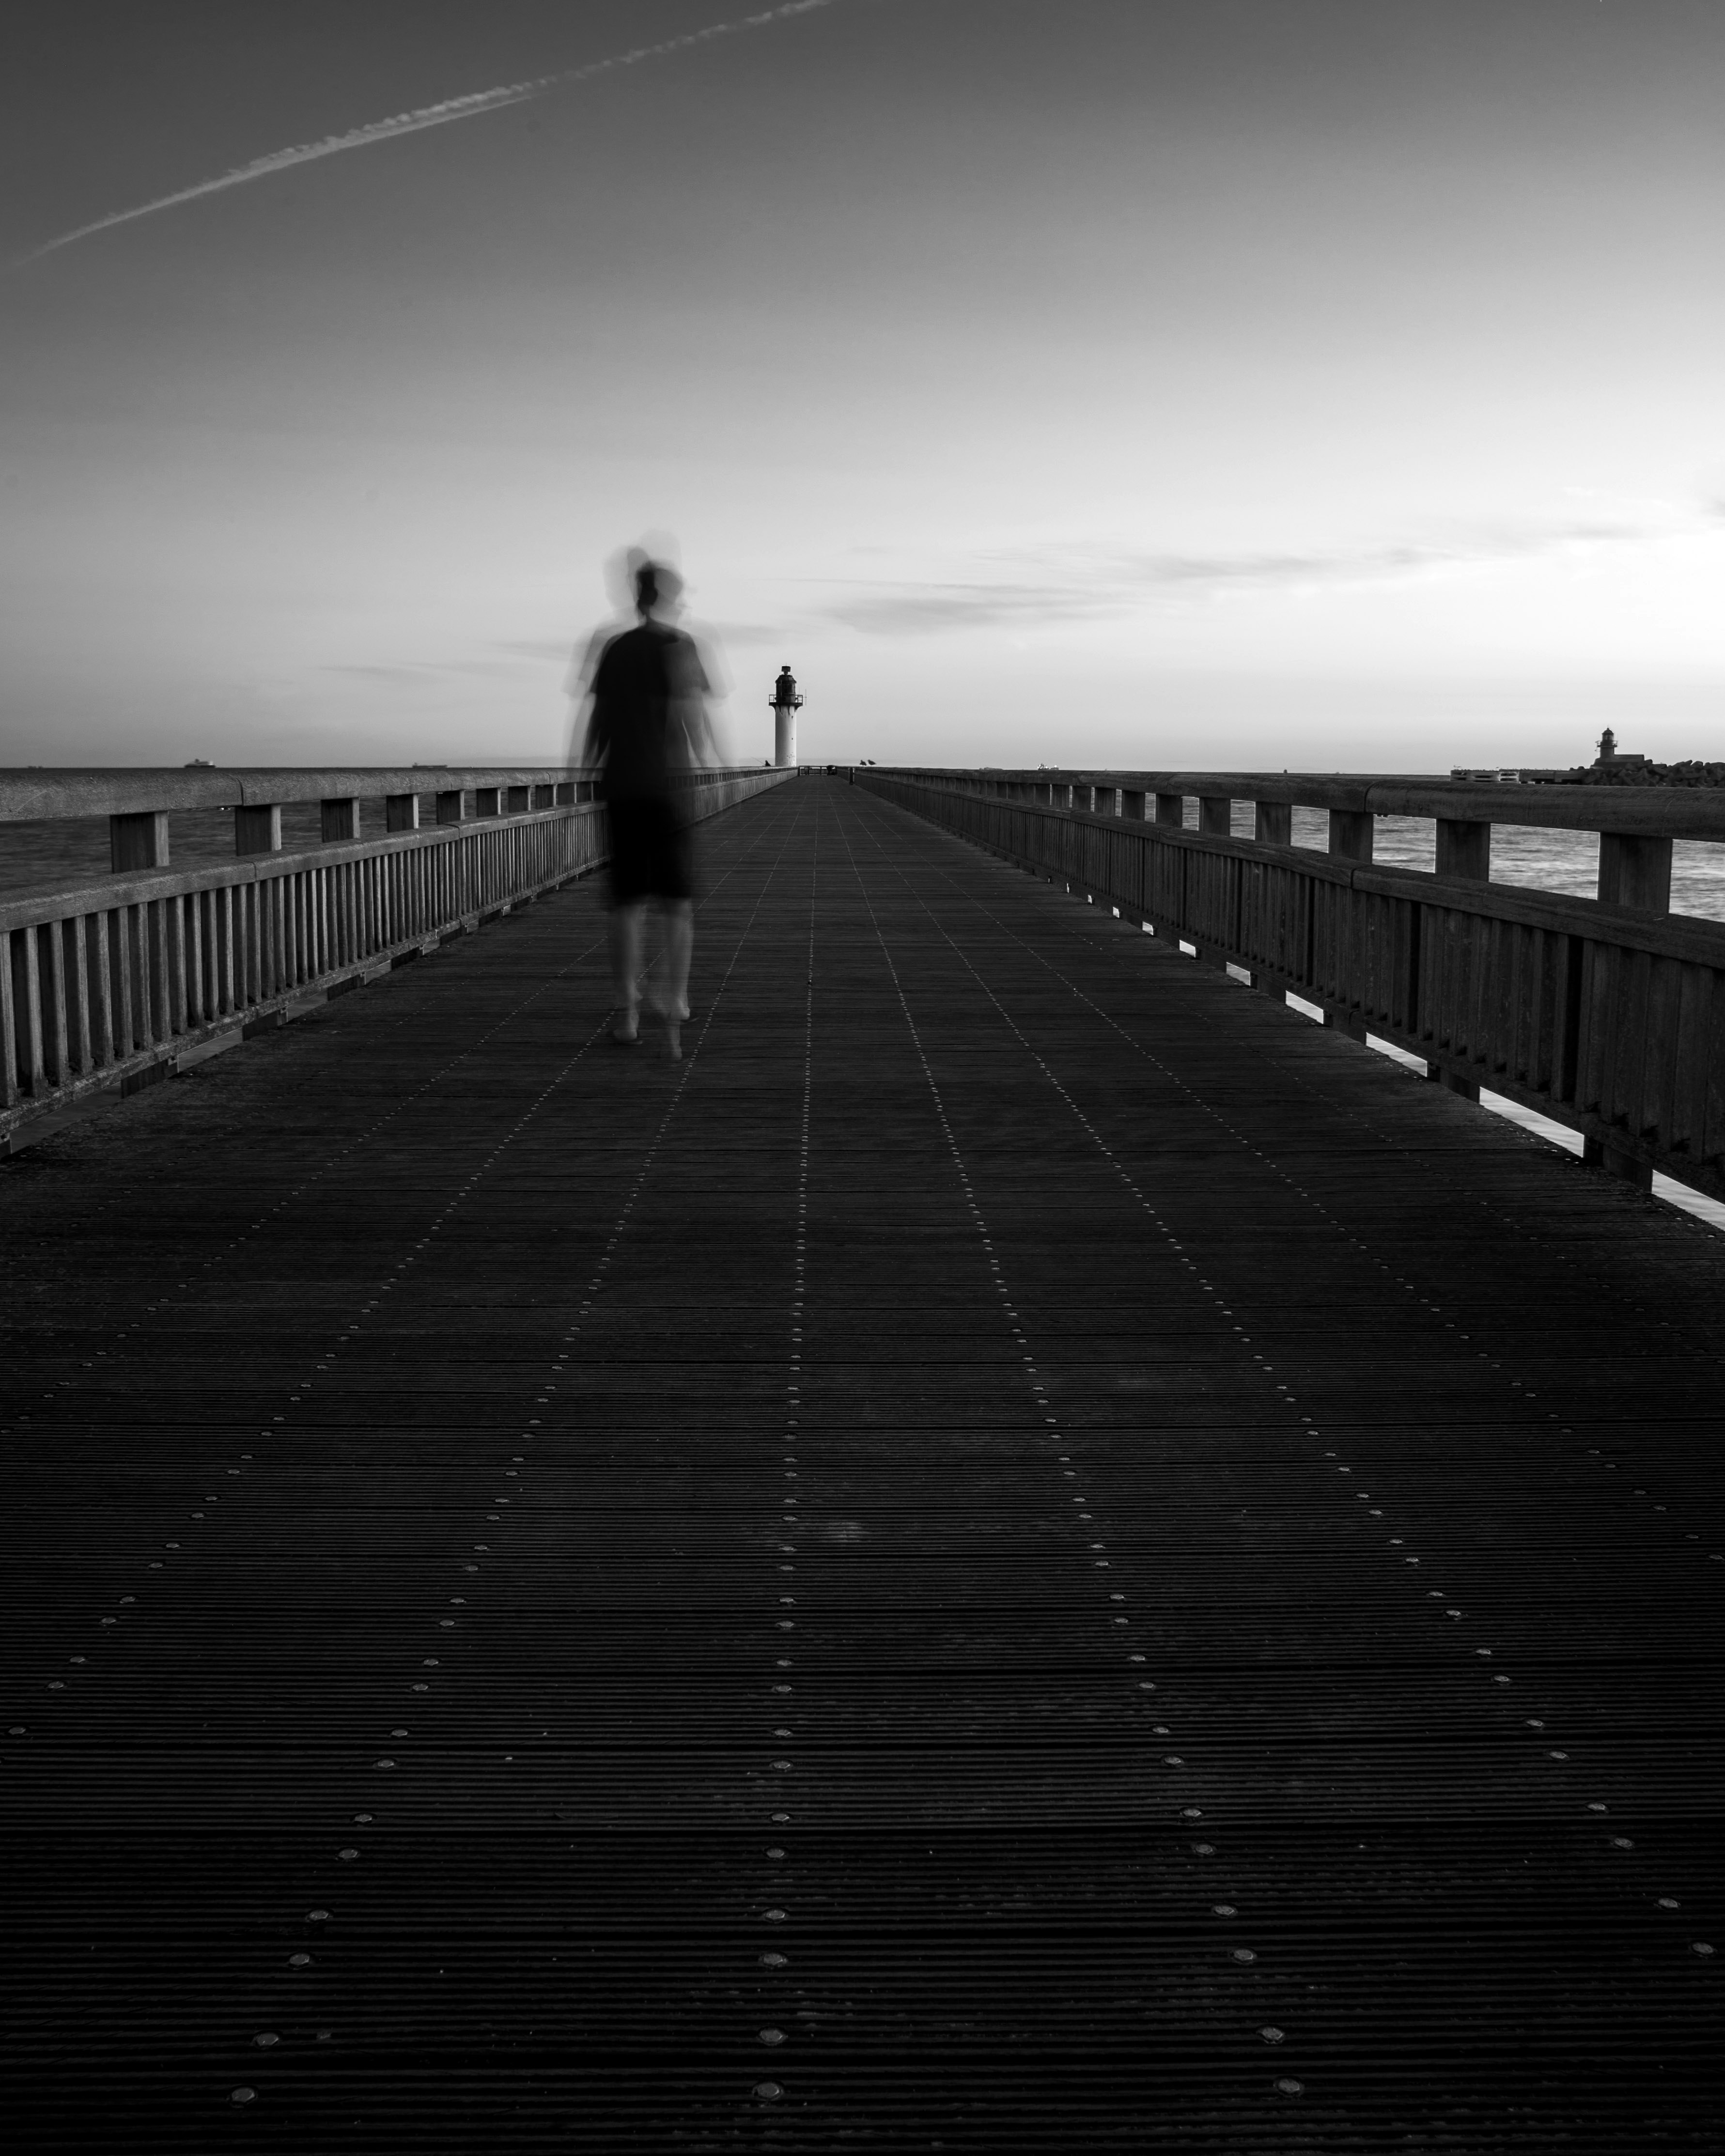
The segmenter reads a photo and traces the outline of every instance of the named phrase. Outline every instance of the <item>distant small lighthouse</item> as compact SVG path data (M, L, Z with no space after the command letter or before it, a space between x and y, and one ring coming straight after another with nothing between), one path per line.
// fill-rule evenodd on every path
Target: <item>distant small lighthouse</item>
M775 717L775 764L781 767L793 766L797 762L796 714L803 700L798 691L796 680L788 663L780 670L770 701Z

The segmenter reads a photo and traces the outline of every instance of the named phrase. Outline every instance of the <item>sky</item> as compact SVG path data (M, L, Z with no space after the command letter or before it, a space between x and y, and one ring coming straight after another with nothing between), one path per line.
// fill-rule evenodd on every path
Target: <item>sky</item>
M1168 769L1415 770L1589 760L1601 727L1655 757L1725 756L1725 284L1716 270L1725 174L1725 8L1700 0L826 0L749 25L771 0L55 0L0 36L0 765L558 761L569 730L568 656L608 612L604 563L644 536L678 550L694 623L723 654L726 740L739 761L771 752L770 683L783 661L798 675L806 759ZM55 240L280 152L511 85L540 90Z

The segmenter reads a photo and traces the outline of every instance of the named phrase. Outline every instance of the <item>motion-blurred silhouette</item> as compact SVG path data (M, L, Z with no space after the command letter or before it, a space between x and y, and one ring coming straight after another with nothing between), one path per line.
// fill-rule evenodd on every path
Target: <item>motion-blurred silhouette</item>
M718 760L706 701L711 690L708 671L694 639L674 624L681 611L682 578L670 566L632 549L627 567L636 624L623 630L601 629L591 639L578 680L585 698L585 731L579 762L600 768L599 796L607 804L610 839L611 952L618 1003L611 1038L624 1046L638 1042L641 1002L663 1023L667 1055L680 1058L680 1025L689 1016L687 987L692 947L693 876L688 779L694 768ZM645 916L649 901L656 901L664 922L664 947L650 969L644 972Z

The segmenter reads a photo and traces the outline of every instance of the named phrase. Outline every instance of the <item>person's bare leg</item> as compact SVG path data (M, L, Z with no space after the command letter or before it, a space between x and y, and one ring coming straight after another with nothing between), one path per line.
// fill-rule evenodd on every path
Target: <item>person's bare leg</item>
M669 1060L680 1060L680 1024L688 1018L687 986L692 947L692 906L688 901L665 902L662 907L663 943L651 969L653 986L648 999L649 1008L660 1017L665 1028L666 1050Z
M665 910L663 969L665 1001L668 1015L680 1023L689 1017L688 985L692 955L693 922L691 901L685 900L669 902Z
M642 962L644 903L636 902L613 906L610 920L611 955L619 1014L613 1027L614 1038L623 1043L633 1042L639 1035L638 1010Z

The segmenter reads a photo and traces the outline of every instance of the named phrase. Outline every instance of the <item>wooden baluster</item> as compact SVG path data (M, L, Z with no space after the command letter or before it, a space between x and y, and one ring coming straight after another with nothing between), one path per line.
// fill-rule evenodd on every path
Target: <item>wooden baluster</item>
M238 907L234 886L223 885L213 895L213 956L215 969L213 1014L229 1015L237 1009L238 994L236 963Z
M72 1047L80 1074L87 1074L92 1068L91 999L86 917L79 914L64 925L67 945L66 970L71 1000Z
M147 1049L154 1045L156 1008L151 910L146 901L127 908L130 953L133 978L133 1030L131 1045L134 1051Z
M147 1008L149 1015L148 1045L153 1047L171 1037L171 978L168 956L166 901L151 901L140 908L141 926L144 937L148 978Z
M20 1038L14 993L14 970L15 932L0 928L0 1106L13 1107L19 1097Z
M386 829L392 834L415 831L419 828L419 798L415 793L386 796Z
M134 963L131 960L131 944L134 941L136 906L117 906L108 916L108 950L115 988L115 1060L122 1064L138 1044L138 1017L131 1005L135 1004L131 985L134 976Z
M69 1060L67 987L65 974L65 946L59 922L49 922L34 932L39 935L44 973L44 1060L46 1069L57 1086L64 1086L69 1076Z
M259 882L253 886L249 895L254 984L249 1001L255 1005L272 995L276 971L275 888L272 883Z
M41 970L38 928L33 924L19 932L18 944L22 955L21 977L15 982L22 1083L32 1099L41 1098L47 1088L44 1060Z
M188 992L185 931L185 901L177 894L162 901L160 933L163 949L164 1033L167 1037L185 1033L191 999Z
M1261 801L1255 803L1255 839L1257 843L1287 846L1292 844L1291 822L1292 808L1291 804Z
M93 1051L96 1067L105 1067L113 1061L118 1051L116 1045L112 941L113 914L105 910L91 916L89 930L89 949L93 1001Z
M278 879L281 896L282 954L281 988L289 991L298 985L303 971L304 941L304 895L302 880L298 875L289 875Z
M360 801L357 798L343 797L324 799L321 803L321 837L324 844L357 841L361 836Z

